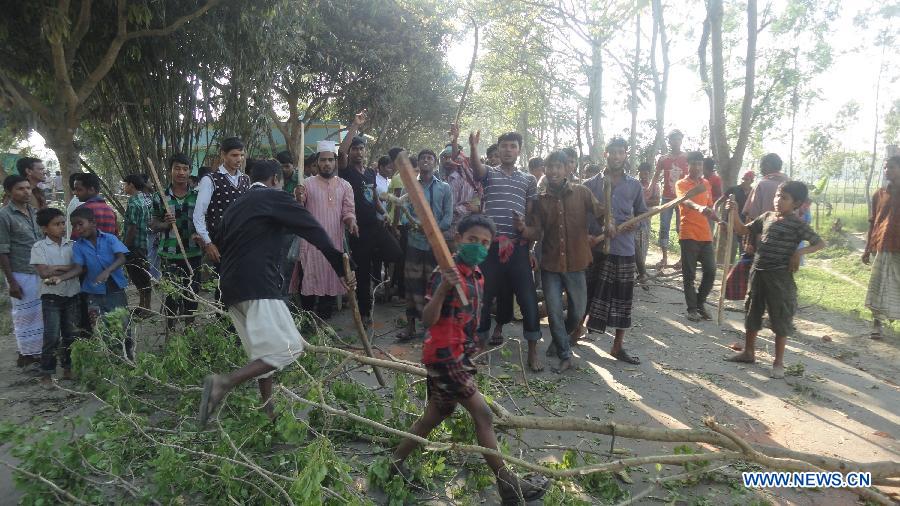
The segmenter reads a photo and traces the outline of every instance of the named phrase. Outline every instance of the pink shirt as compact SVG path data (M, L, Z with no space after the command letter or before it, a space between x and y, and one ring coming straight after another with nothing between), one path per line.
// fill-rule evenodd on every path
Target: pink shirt
M305 179L303 183L306 189L306 208L325 230L336 249L343 252L344 220L355 216L354 194L352 188L348 182L336 176L326 179L319 176L313 176ZM301 239L299 259L303 272L301 295L338 295L346 293L337 274L319 250Z

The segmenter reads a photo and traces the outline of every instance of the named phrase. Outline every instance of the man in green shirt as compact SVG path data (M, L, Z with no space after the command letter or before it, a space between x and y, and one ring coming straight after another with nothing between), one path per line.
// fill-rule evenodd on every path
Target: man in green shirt
M293 155L287 150L280 152L276 155L277 161L281 164L283 175L283 190L293 196L295 188L300 184L300 171L296 170L295 161Z
M203 253L196 240L197 236L192 219L198 193L196 189L190 187L191 160L185 155L176 153L169 161L170 183L165 192L169 213L158 194L154 195L151 229L160 233L159 254L165 276L184 292L180 294L170 294L166 296L165 304L168 328L173 328L177 316L193 314L197 310L200 285L199 269ZM172 226L174 223L186 251L181 250ZM189 325L192 321L191 317L185 322Z

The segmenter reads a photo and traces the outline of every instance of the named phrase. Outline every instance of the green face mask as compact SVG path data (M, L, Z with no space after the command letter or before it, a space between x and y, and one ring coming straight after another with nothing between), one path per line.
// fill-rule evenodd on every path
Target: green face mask
M458 256L461 261L467 265L472 266L476 266L482 263L488 255L488 248L479 243L463 243L458 246Z

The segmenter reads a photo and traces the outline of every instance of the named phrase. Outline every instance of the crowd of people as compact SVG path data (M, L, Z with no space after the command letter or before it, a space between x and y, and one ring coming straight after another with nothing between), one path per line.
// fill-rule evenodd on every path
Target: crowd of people
M792 330L797 296L793 276L803 256L826 246L807 220L809 193L804 183L789 180L776 153L761 157L759 182L753 170L743 173L739 185L724 189L713 159L698 151L682 152L682 132L669 133L667 154L633 168L627 163L630 146L618 136L606 143L604 172L591 165L581 167L574 149L559 150L519 166L524 138L514 131L500 135L481 158L479 131L468 136L468 156L459 142L460 129L452 124L447 144L438 152L425 148L412 155L400 147L370 161L365 138L357 134L367 119L365 110L355 116L340 144L324 140L301 164L286 150L272 160L249 159L240 138L222 139L219 148L220 165L192 181L192 160L178 153L167 163L168 186L153 190L142 175L129 175L122 183L129 202L120 220L101 194L101 181L92 173L75 173L69 183L75 195L64 210L52 206L41 188L47 175L41 160L24 157L4 183L6 204L0 211L0 262L8 283L20 367L36 361L43 382L50 384L59 361L65 378L71 378L70 346L77 337L89 337L98 317L129 305L124 291L131 280L139 300L133 311L125 312L123 326L150 314L153 279L162 276L198 295L203 258L219 277L215 297L227 310L250 360L244 368L205 379L199 419L204 423L229 389L255 378L271 417L272 374L295 360L305 347L290 310L298 307L329 320L336 308L336 299L355 287L365 327L372 325L374 294L405 299L406 325L398 335L400 342L422 341L429 396L425 415L409 430L424 437L460 404L473 414L480 445L497 448L487 405L477 389L473 359L478 350L504 343L503 327L513 322L517 304L527 347L527 367L536 374L544 369L539 351L542 315L548 317L550 340L545 355L559 360L552 370L562 373L573 367L573 347L587 332L614 334L609 354L622 363L639 364L641 360L623 347L626 333L631 326L635 286L647 286L651 215L660 208L658 237L663 259L655 268L680 268L688 321L712 320L707 307L717 268L714 231L730 222L738 238L727 255L742 254L750 268L744 284L746 343L729 361L753 363L756 338L766 313L777 344L771 377L782 378L785 343ZM866 303L876 317L871 337L881 338L884 320L900 319L900 156L885 161L885 186L875 193L864 262L874 261ZM397 171L399 157L408 157L434 219L456 261L455 268L441 267ZM497 477L502 497L539 498L546 486L513 476L498 458L486 457ZM180 320L191 323L199 299L167 292L163 311L168 327ZM394 452L397 473L416 443L407 439ZM669 265L673 215L681 259ZM129 333L121 352L131 360L135 349ZM344 270L343 256L351 258L352 271ZM466 294L464 305L455 288Z

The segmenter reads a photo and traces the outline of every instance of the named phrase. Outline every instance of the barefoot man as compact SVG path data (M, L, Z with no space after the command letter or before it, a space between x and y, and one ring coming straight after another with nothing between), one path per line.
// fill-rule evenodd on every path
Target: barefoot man
M272 374L293 362L302 353L305 343L295 326L288 308L281 294L281 243L283 234L292 233L298 235L321 251L347 288L356 284L353 273L344 273L341 252L334 248L328 235L311 214L290 195L282 190L282 173L280 165L275 161L249 160L248 167L252 183L249 191L233 202L225 213L214 242L221 247L221 285L223 305L227 308L250 361L247 365L226 375L208 375L204 381L199 416L200 425L204 427L210 415L229 390L251 379L257 378L264 409L270 418L275 418L272 403Z

